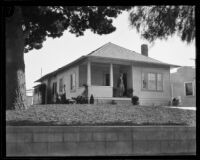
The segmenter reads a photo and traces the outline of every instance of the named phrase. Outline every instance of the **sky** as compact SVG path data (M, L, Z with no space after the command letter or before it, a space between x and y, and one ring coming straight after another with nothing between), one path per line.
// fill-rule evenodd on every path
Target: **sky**
M65 30L63 37L53 39L49 37L43 44L43 48L39 50L33 50L25 54L25 66L26 86L26 90L31 89L39 83L33 83L42 76L55 70L71 62L84 55L88 54L92 51L96 49L109 42L113 43L136 52L141 53L141 44L148 44L148 56L156 59L163 62L183 66L195 66L195 54L196 50L195 45L195 41L188 45L186 42L182 42L179 37L176 36L170 37L166 40L156 40L154 44L152 44L145 40L139 35L134 28L130 27L130 23L128 19L129 15L128 12L123 12L113 21L113 25L117 28L115 32L107 35L99 35L92 33L89 29L85 32L84 36L77 37ZM175 70L170 71L174 72Z

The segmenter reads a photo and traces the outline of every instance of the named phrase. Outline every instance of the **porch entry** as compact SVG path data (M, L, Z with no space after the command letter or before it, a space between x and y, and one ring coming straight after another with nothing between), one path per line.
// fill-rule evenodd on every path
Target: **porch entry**
M131 82L130 66L124 65L114 65L113 70L113 77L114 81L113 88L113 97L128 97L128 92L127 92L129 88L131 88L130 82Z
M103 98L103 97L107 98L116 97L130 97L129 90L132 89L132 82L131 65L113 64L109 63L91 62L88 65L87 63L79 65L79 87L83 87L85 83L89 85L90 90L89 94L93 94L94 96ZM120 86L123 86L123 91L120 90Z

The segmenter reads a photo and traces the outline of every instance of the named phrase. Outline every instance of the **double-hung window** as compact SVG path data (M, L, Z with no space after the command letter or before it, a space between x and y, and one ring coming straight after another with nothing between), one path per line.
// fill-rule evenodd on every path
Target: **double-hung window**
M184 83L185 91L185 96L193 96L193 86L192 82L186 82Z
M74 91L75 89L75 73L72 73L70 76L70 87L71 91Z
M62 77L59 81L59 92L62 93L63 89L63 81Z
M158 91L162 91L163 89L163 75L160 73L151 73L143 72L142 75L142 90Z

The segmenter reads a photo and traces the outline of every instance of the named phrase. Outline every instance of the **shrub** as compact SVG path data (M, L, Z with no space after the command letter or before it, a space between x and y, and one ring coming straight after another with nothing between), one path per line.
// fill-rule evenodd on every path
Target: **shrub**
M173 98L172 103L173 106L178 106L179 104L179 99L177 98Z
M114 100L112 100L111 103L112 104L114 105L118 103Z
M94 104L94 99L93 94L91 94L90 99L90 104Z
M65 93L60 95L61 99L61 103L64 104L69 104L69 100L67 99L66 98L66 94Z
M134 105L138 105L139 103L139 97L137 96L133 96L132 99L132 104Z
M127 90L127 95L128 97L132 97L133 93L133 89L132 88Z
M88 101L87 97L79 96L75 98L71 98L75 100L77 104L87 104L88 102Z

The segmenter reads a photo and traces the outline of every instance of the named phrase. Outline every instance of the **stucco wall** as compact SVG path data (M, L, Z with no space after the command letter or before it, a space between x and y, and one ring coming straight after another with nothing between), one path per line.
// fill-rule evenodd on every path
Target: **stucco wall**
M140 104L149 105L156 104L154 105L164 104L168 105L169 100L171 100L171 96L170 79L170 70L166 68L160 69L162 68L149 68L133 66L133 85L134 95L136 95L138 96L140 100ZM162 73L163 75L163 91L146 91L142 90L142 72L149 72Z
M6 156L110 156L114 155L118 156L141 155L189 155L196 155L196 127L176 126L77 126L71 127L67 126L10 126L6 128Z
M195 74L195 69L191 67L182 67L178 69L177 72L171 74L171 80L173 91L173 97L181 97L181 105L184 106L196 106L196 95ZM185 89L184 82L192 82L193 84L194 92L192 96L186 96L185 93Z

